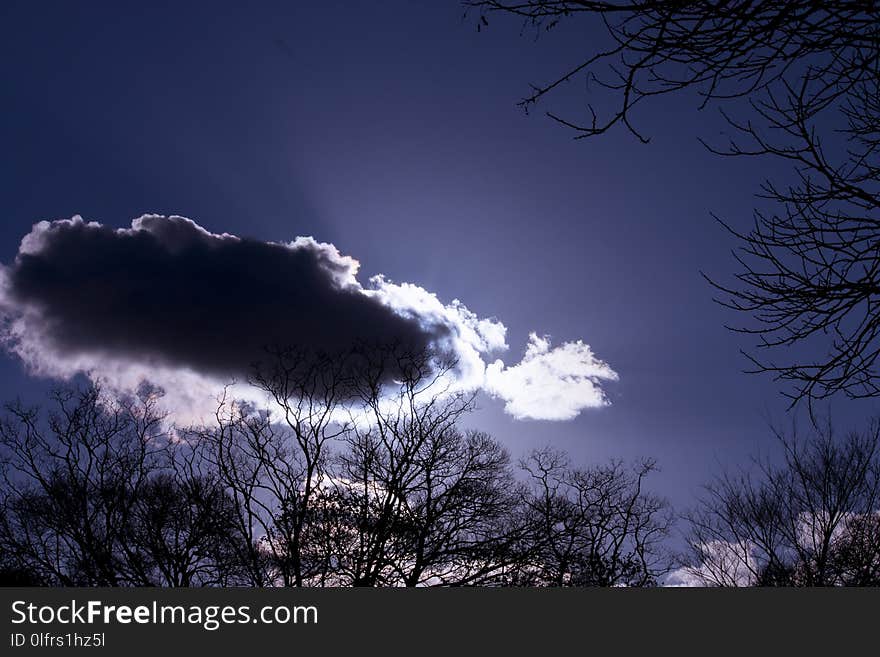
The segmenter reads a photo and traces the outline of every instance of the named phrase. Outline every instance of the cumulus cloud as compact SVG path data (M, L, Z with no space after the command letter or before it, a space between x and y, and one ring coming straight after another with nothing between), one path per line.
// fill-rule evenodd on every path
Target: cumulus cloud
M617 381L618 375L609 365L595 357L590 347L581 341L569 342L551 350L550 338L531 333L524 357L519 364L507 368L500 359L487 366L484 388L492 395L506 401L505 410L517 419L570 420L577 416L583 409L604 406L609 403L601 385L602 381Z
M506 402L506 410L517 418L572 419L583 409L607 404L600 382L618 378L609 366L594 357L589 346L577 340L552 349L549 340L532 335L523 362L508 368L499 359L486 366L487 357L507 349L505 324L493 318L480 318L457 299L445 304L434 294L414 284L393 282L380 275L372 277L365 287L358 280L359 261L338 251L335 246L302 236L289 243L268 242L209 232L191 220L180 216L145 215L132 221L130 228L113 228L79 218L38 222L23 239L14 262L0 270L0 309L3 342L34 374L65 379L82 372L116 390L133 390L145 381L171 392L181 407L203 409L216 398L218 385L232 379L245 380L268 346L298 346L333 351L364 343L396 343L451 355L457 362L455 384L464 389L482 389Z
M50 359L31 354L37 369L52 371L55 354L91 354L145 361L162 366L181 366L219 377L243 377L263 354L266 346L304 344L331 351L362 341L396 340L422 349L441 337L448 327L419 323L419 318L399 316L377 298L364 295L356 281L357 260L340 255L334 246L303 237L289 244L274 244L209 233L186 218L146 216L135 220L130 229L117 230L78 219L37 224L27 236L7 277L9 302L21 311L18 341L41 340Z

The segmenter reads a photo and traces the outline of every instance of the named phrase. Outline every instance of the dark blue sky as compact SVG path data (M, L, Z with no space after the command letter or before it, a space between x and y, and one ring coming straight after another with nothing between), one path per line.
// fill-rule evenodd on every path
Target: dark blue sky
M614 404L566 422L515 421L502 412L502 403L485 397L471 423L494 433L516 454L549 443L568 450L578 462L654 456L663 468L655 487L682 506L719 465L741 463L749 453L773 446L767 421L787 422L786 403L771 380L740 373L746 363L737 350L750 344L722 327L738 319L714 304L700 269L724 278L735 271L731 240L709 216L713 211L739 227L748 223L761 177L777 175L772 162L724 160L707 153L696 138L717 136L722 127L714 110L699 112L689 95L645 106L637 116L652 142L644 146L623 130L582 142L537 113L527 117L514 105L531 83L547 80L586 52L585 36L572 28L535 39L514 21L496 20L480 34L455 2L289 2L243 3L4 3L0 9L0 84L2 158L0 260L8 264L34 221L78 215L114 226L126 226L141 213L182 214L215 231L280 241L310 234L361 260L361 280L378 273L433 290L446 302L458 297L480 316L495 316L508 325L511 363L518 359L530 330L548 333L558 342L582 338L621 375L607 390ZM35 398L47 384L28 378L15 358L0 359L0 396ZM839 423L846 426L875 411L876 403L839 403L834 407ZM584 99L582 86L573 84L552 107L577 113Z

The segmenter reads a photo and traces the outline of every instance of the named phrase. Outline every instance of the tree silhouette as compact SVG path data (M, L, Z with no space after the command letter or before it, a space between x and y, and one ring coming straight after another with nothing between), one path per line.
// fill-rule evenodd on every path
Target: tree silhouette
M660 540L667 534L669 519L666 504L643 490L643 480L654 468L648 462L631 471L618 464L579 470L567 467L561 453L537 452L525 468L534 486L521 482L501 444L486 433L463 428L464 419L474 408L474 393L458 388L456 363L439 354L395 344L357 348L337 356L294 350L273 351L267 365L256 370L252 381L273 407L268 411L221 395L213 423L179 429L158 411L159 396L147 390L137 397L114 399L96 388L54 394L54 413L13 403L0 427L3 476L0 491L0 574L7 583L106 586L453 586L556 585L577 586L652 585L663 570Z
M214 427L192 427L186 434L197 446L197 473L215 476L232 500L237 531L246 538L242 565L253 585L343 585L366 586L476 583L483 574L499 567L498 553L507 540L505 512L516 502L507 453L486 434L459 431L457 421L473 407L473 394L451 388L454 364L426 350L412 350L400 344L363 346L335 356L318 355L302 350L272 351L267 366L258 369L252 382L269 396L275 411L263 412L228 399L221 400Z
M782 448L782 463L756 461L756 473L725 474L707 488L707 494L689 518L691 548L683 572L696 584L726 586L762 585L767 586L880 586L880 427L876 423L863 433L852 433L837 441L829 424L805 439L777 434Z
M10 406L8 416L0 425L0 445L3 468L0 529L0 545L7 568L36 583L73 586L186 586L231 583L227 557L237 539L230 518L231 502L212 478L187 478L174 462L178 451L167 434L153 398L113 400L94 388L84 391L55 393L55 410L46 417L38 409L16 404Z
M644 480L656 467L648 460L629 470L617 461L603 467L571 468L565 454L549 448L533 452L522 466L532 480L532 488L526 501L527 517L531 545L526 560L516 583L549 586L653 586L668 569L668 560L663 545L672 523L671 510L666 502L642 489Z
M387 357L370 358L356 378L360 420L352 420L347 450L342 456L340 478L334 485L345 487L345 497L356 497L355 514L343 561L354 585L398 584L413 586L429 584L456 585L480 583L500 570L509 556L509 547L517 531L507 519L517 502L508 453L486 433L460 430L457 426L463 416L473 409L473 393L453 389L449 377L456 364L423 352L395 351L394 362L400 376L391 387L381 385L382 369L376 365Z
M736 256L741 268L734 284L710 280L722 294L719 302L752 318L752 322L733 328L758 337L758 347L769 355L749 355L757 372L768 372L787 384L793 401L823 398L840 392L851 397L877 396L880 323L877 300L880 289L880 159L880 6L874 1L784 2L773 0L722 2L632 1L472 0L463 4L478 10L481 29L497 14L517 16L541 33L562 23L594 26L593 35L605 33L607 48L591 38L587 56L548 82L536 85L520 104L527 111L560 91L567 81L586 79L590 98L586 120L546 112L550 117L573 131L577 139L599 135L620 124L646 143L648 137L639 130L634 112L655 97L688 91L698 94L700 107L717 104L734 132L727 145L708 145L711 151L728 156L761 156L774 158L788 168L783 180L766 182L759 195L776 206L773 212L756 211L752 230L740 231L723 222L740 244ZM802 343L815 355L778 361L769 354Z
M269 349L267 363L255 366L252 384L267 395L273 410L264 412L224 396L220 401L213 426L189 428L186 435L198 446L200 471L215 474L233 500L237 530L247 539L245 561L250 583L255 586L273 585L301 586L314 576L319 566L306 561L307 526L320 483L325 480L328 454L332 442L345 434L346 427L336 414L346 397L348 381L346 355L334 355L301 349Z
M432 443L452 434L457 421L472 407L472 395L451 391L444 377L455 365L439 361L426 352L413 354L404 352L395 354L403 375L392 392L383 383L385 353L366 353L357 378L358 411L364 419L353 423L353 431L349 437L350 451L342 460L343 476L357 485L359 492L357 546L353 551L352 568L352 583L356 585L374 585L378 582L400 580L410 584L417 582L424 567L424 545L418 546L418 527L416 490L426 483L430 489L432 465L439 465L431 453ZM405 553L413 537L416 550L412 564L407 564Z

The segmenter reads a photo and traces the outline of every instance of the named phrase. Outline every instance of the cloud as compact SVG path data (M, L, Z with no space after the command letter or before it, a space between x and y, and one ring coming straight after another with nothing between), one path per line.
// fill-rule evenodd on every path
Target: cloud
M376 342L390 338L422 349L441 337L448 327L420 323L418 318L400 316L377 298L363 294L356 281L357 261L339 254L335 247L302 237L289 244L274 244L209 233L186 218L147 216L135 220L130 229L117 230L77 219L37 224L24 241L8 277L9 300L22 311L23 327L46 343L50 352L103 355L144 361L161 366L181 366L219 377L245 377L268 346L307 344L319 349L336 350L360 341ZM52 369L51 361L37 363L37 369Z
M583 409L601 407L610 404L601 385L602 381L617 381L619 375L604 362L595 357L589 345L579 341L566 343L559 347L551 349L550 339L531 332L524 357L520 363L507 368L500 359L487 366L485 388L490 394L505 401L505 410L517 419L568 420L575 418Z
M522 363L508 368L499 360L486 367L487 357L507 349L505 325L496 319L479 317L458 300L445 304L432 292L410 283L395 283L378 274L364 287L358 280L359 261L338 251L335 246L302 236L289 243L268 242L209 232L191 220L180 216L145 215L132 221L130 228L113 228L79 218L38 222L23 239L13 264L0 268L1 341L36 375L65 379L81 372L117 391L133 390L146 381L173 394L179 408L208 411L220 385L232 379L245 380L268 346L300 346L333 351L361 344L396 342L417 349L427 349L453 356L458 361L455 384L461 388L482 389L506 402L506 410L517 418L572 419L583 409L607 404L599 382L618 378L581 340L550 349L549 340L532 335Z

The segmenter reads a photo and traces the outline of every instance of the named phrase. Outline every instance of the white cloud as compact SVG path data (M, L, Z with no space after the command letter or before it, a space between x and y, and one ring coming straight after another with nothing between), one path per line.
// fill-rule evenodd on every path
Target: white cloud
M618 375L609 365L595 357L590 346L579 340L551 348L550 338L531 333L524 357L519 364L507 368L501 360L497 360L486 368L485 390L490 394L505 401L505 411L518 419L557 420L569 420L575 418L583 409L607 406L609 402L600 382L618 380Z
M507 350L506 336L507 330L504 324L494 318L480 318L457 299L445 305L437 295L411 283L393 283L380 274L369 279L373 289L365 289L364 293L376 297L403 316L417 318L427 329L434 325L449 328L449 335L443 338L441 346L449 350L458 360L456 386L461 389L476 389L483 386L486 368L483 356L492 353Z

